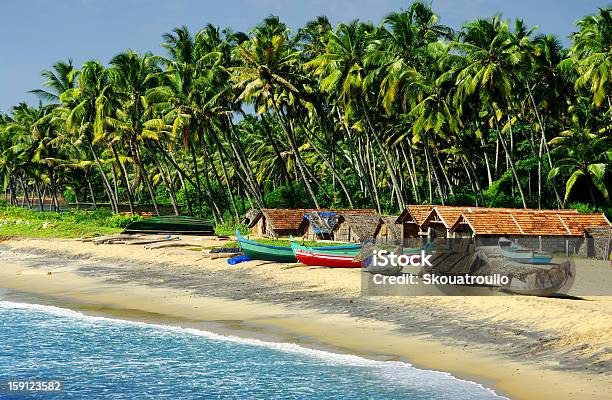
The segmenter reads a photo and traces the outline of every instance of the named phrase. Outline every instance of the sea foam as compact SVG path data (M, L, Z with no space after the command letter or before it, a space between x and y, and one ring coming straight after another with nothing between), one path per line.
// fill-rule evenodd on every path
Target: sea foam
M93 324L102 323L117 325L123 324L145 328L172 334L196 336L202 337L212 341L227 342L263 348L285 353L301 355L331 363L359 367L366 367L376 369L385 376L392 378L409 378L406 384L412 384L428 378L436 382L436 377L449 379L471 385L483 390L500 399L507 399L498 394L492 389L472 381L457 378L446 372L416 368L409 363L397 361L378 361L355 355L336 353L307 347L292 343L267 341L251 338L245 338L229 335L223 335L208 331L185 327L119 319L89 315L70 309L47 305L0 300L0 310L15 310L37 312L64 318L73 319Z

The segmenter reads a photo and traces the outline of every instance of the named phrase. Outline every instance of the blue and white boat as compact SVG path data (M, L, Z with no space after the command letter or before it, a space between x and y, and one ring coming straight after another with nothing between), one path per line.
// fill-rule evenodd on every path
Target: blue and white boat
M506 258L519 263L536 264L550 264L553 256L547 253L529 249L513 243L506 239L500 239L499 245L502 255Z

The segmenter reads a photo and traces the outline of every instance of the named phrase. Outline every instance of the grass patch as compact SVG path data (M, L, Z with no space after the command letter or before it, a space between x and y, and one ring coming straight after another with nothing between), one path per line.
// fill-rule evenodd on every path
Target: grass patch
M14 207L0 207L0 236L39 238L72 238L91 237L118 233L129 223L143 217L127 215L116 215L108 210L87 211L75 210L67 212L40 212Z

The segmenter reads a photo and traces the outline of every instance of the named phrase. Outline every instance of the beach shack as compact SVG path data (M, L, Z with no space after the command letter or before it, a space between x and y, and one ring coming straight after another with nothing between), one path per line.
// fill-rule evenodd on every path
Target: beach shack
M572 253L584 253L587 240L588 228L595 227L601 227L610 228L610 224L604 214L595 213L591 214L581 214L574 210L545 210L466 208L451 226L449 231L454 238L476 238L483 244L495 245L502 237L521 244L521 245L546 251Z
M381 218L374 210L368 210L368 212L343 212L341 213L335 228L333 231L333 239L337 241L346 242L363 242L373 238L379 225Z
M434 206L429 205L408 205L397 218L395 222L400 228L402 238L416 238L423 234L421 230L421 225Z
M439 206L434 206L423 220L420 226L421 231L431 239L442 238L448 238L454 236L449 232L453 224L466 208L465 206L447 206L437 205Z
M302 224L303 234L306 240L330 240L346 242L359 242L367 239L373 236L379 217L375 210L371 209L352 209L350 210L312 210L304 214L304 219Z
M382 215L379 219L379 221L375 231L374 236L375 241L381 243L394 242L398 241L402 239L402 233L400 225L395 223L399 217L397 216Z
M274 238L294 236L302 236L305 227L303 222L305 214L315 210L309 209L271 209L265 208L250 216L249 228L251 228L251 236L258 238Z
M608 226L603 226L599 227L589 227L585 228L585 236L586 242L582 249L582 255L599 259L610 260L612 253L612 227Z

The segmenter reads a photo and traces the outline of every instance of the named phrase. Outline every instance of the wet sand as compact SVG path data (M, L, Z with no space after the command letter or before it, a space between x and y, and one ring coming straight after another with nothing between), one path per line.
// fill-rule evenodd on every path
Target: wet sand
M243 336L259 336L387 360L405 360L419 367L447 371L458 377L480 382L511 398L537 399L608 398L612 388L612 297L594 297L583 300L555 299L515 296L477 297L365 297L360 294L360 271L301 267L273 263L251 262L228 267L226 260L203 259L201 253L182 249L145 250L141 246L101 245L64 240L19 239L0 243L0 287L47 297L64 306L124 318L151 319ZM612 270L606 262L588 265L578 274L577 286L608 285Z

